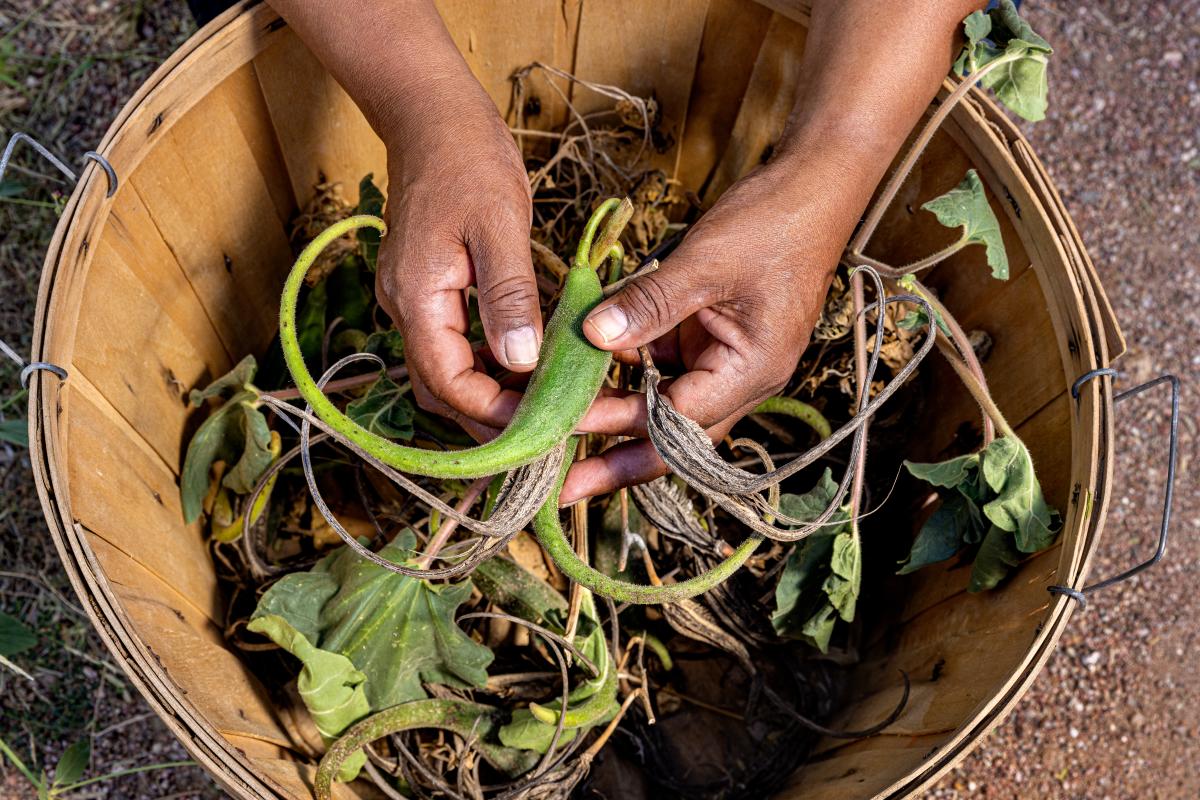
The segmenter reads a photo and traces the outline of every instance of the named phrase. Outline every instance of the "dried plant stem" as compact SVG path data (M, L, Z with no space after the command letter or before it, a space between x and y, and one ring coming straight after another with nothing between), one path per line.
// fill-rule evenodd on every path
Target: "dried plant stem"
M932 115L913 142L904 158L870 208L868 213L849 245L850 254L856 258L862 255L868 242L882 220L884 214L935 133L961 99L966 95L970 88L990 72L1002 65L1013 61L1014 57L1001 56L961 81Z
M590 564L588 544L588 499L586 498L574 504L571 510L572 516L572 530L575 555L585 564ZM584 587L579 582L574 582L571 588L565 637L569 641L573 641L577 630L582 604ZM577 461L586 458L586 437L580 437L577 448Z
M855 271L850 279L853 304L854 322L854 350L858 408L860 413L870 398L870 381L868 373L868 355L864 287L864 279L861 271ZM853 464L854 473L849 498L851 525L854 536L858 537L858 512L861 501L865 476L866 453L865 447ZM866 417L862 423L862 437L866 439L869 429L870 418ZM886 310L881 302L878 312L880 316L879 323L881 328Z
M949 362L972 396L979 405L989 421L993 422L1001 435L1020 440L1001 412L985 386L976 377L960 358L947 358Z
M336 393L359 387L373 382L379 378L379 372L370 372L365 374L331 381L325 386L325 391L330 394ZM269 397L279 400L289 400L301 398L299 389L293 388L260 393L260 397ZM400 380L408 377L408 369L406 364L389 368L384 373L389 379Z
M441 524L433 537L428 544L425 553L416 562L417 567L421 569L428 569L452 534L458 528L459 520L452 518L446 518ZM454 509L461 514L465 514L477 500L492 481L493 476L484 476L477 479L469 485L464 495Z
M990 396L985 375L972 346L968 336L956 319L934 294L915 278L910 278L913 292L930 304L938 322L938 340L939 348L951 363L960 362L973 377L984 393ZM995 437L994 418L985 412L983 420L983 444L985 448ZM948 353L944 344L947 331L953 346ZM892 289L899 289L898 285L892 284Z

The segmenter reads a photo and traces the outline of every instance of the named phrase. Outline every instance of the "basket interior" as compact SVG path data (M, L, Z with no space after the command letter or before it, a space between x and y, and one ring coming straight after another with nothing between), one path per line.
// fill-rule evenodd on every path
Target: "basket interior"
M306 796L314 744L288 710L280 711L224 640L225 608L200 526L183 526L177 493L182 450L196 423L185 402L187 391L227 371L244 354L262 352L275 331L281 279L293 259L287 225L321 180L339 181L352 202L363 174L386 175L384 147L340 88L294 35L261 6L206 60L187 61L190 105L158 109L157 128L146 133L134 168L124 176L75 284L79 302L59 433L66 466L62 489L98 579L117 601L102 613L123 621L112 634L138 659L159 711L182 737L229 758L223 779L233 787L261 781L283 795ZM657 97L677 143L659 156L663 167L710 202L759 160L781 130L800 71L804 23L746 0L701 2L582 4L578 18L566 19L557 4L442 2L444 15L466 57L502 110L510 113L512 70L536 60L555 63L586 79ZM824 798L872 795L918 770L1021 670L1046 613L1061 554L1058 546L1027 561L1002 590L978 596L965 593L969 570L931 567L887 585L889 611L871 613L860 662L852 668L851 698L833 724L857 729L884 717L899 699L901 668L912 677L912 696L902 717L884 735L857 742L826 741L813 763L796 773L784 796ZM957 184L970 166L980 169L1003 230L1013 274L1003 286L990 281L981 248L966 248L936 270L930 281L968 329L986 329L995 343L985 367L1000 406L1030 447L1049 501L1063 510L1072 478L1071 411L1044 275L1059 264L1036 263L1026 249L1037 216L1020 214L995 188L995 153L977 145L957 115L938 136L883 223L869 251L891 263L905 263L937 250L953 236L918 206ZM978 429L977 411L948 369L932 358L927 368L939 394L914 431L914 458L944 457ZM524 124L549 129L561 126L567 109L543 79L534 80L543 110ZM907 542L914 526L903 518L893 533ZM591 99L576 89L571 98L585 112Z

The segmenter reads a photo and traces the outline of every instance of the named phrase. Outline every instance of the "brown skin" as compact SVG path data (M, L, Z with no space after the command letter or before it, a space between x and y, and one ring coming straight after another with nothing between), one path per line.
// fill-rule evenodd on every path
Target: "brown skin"
M719 437L759 402L782 388L806 347L840 256L887 167L939 87L958 46L959 21L984 4L976 0L914 0L902 4L869 0L814 1L800 88L790 120L771 161L738 181L700 220L657 272L640 278L592 311L584 331L596 346L620 352L653 342L656 357L682 366L683 374L665 391L677 408ZM353 97L388 147L389 236L384 240L377 283L378 298L405 337L408 363L418 403L427 409L494 428L503 427L521 396L490 377L468 344L464 289L476 285L488 345L498 365L518 373L533 370L543 330L528 241L532 214L529 188L520 153L491 100L470 72L429 0L342 0L336 7L299 0L272 0L273 4ZM562 493L563 504L662 475L666 469L648 441L642 438L626 441L573 467ZM645 404L641 395L598 398L581 425L585 431L645 437Z

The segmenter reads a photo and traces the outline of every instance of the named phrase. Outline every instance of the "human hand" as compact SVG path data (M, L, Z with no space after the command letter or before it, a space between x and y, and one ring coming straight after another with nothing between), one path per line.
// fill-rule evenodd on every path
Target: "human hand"
M501 367L517 373L534 369L542 337L542 322L530 251L531 199L527 176L519 151L490 99L469 72L449 80L440 76L434 89L409 93L421 99L408 102L400 121L383 129L389 157L388 235L382 242L376 281L378 299L404 336L407 361L416 399L423 408L462 421L470 420L502 428L520 400L520 393L502 388L483 368L466 337L469 325L465 289L477 286L480 314L490 352Z
M699 423L716 440L727 434L735 422L787 383L818 319L828 285L857 216L841 199L829 199L832 178L822 173L838 170L836 160L820 164L788 158L761 167L734 186L703 216L659 270L639 278L595 309L584 323L584 332L598 348L621 352L649 343L657 362L680 364L685 371L664 392L678 411ZM666 468L648 439L626 441L573 466L560 497L563 504L666 474ZM584 430L609 433L645 430L646 412L644 394L599 398L583 422Z

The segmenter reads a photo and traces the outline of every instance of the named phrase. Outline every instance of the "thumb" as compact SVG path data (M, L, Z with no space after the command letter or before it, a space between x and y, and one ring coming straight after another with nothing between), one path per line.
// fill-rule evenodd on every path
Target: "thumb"
M510 371L525 372L533 369L537 362L542 338L542 322L529 242L529 225L512 215L497 214L494 218L477 226L467 243L474 269L479 298L480 315L489 347L499 363Z
M599 348L612 351L638 347L659 338L685 319L712 302L711 282L702 278L701 270L672 266L669 260L660 269L632 281L614 296L598 305L584 321L583 330L590 341Z

